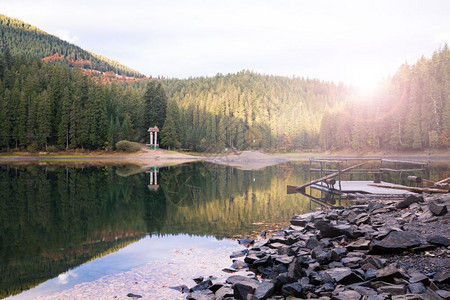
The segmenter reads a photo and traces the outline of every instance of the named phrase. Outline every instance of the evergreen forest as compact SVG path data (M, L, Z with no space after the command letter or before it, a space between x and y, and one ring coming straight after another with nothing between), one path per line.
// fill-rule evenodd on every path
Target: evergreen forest
M186 79L155 79L147 78L134 82L100 82L84 71L94 64L100 70L107 70L132 76L141 75L59 39L21 21L0 15L0 70L0 151L50 151L83 149L96 150L114 150L118 141L127 140L145 143L148 139L147 128L156 125L161 129L160 144L168 149L183 149L199 152L221 152L251 149L278 152L323 150L382 151L402 151L436 149L448 149L450 142L450 52L447 44L435 51L430 58L421 57L414 65L403 64L392 77L385 79L373 97L362 96L351 86L307 78L266 75L244 70L239 73ZM58 53L76 60L87 60L92 65L76 67L66 61L42 59Z

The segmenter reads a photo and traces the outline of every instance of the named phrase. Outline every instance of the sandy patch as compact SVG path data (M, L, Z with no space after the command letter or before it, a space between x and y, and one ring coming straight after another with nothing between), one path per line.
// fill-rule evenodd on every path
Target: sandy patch
M82 283L77 285L72 288L43 297L37 297L37 299L118 299L129 300L128 293L141 295L143 299L185 299L186 295L169 287L184 285L191 287L196 285L192 279L198 276L214 276L213 282L219 281L220 282L227 278L229 274L223 272L222 269L230 266L232 262L228 255L236 250L236 246L224 246L213 250L197 248L175 249L170 252L173 258L168 261L156 261L150 262L143 266L129 271L113 275L104 276L95 281Z

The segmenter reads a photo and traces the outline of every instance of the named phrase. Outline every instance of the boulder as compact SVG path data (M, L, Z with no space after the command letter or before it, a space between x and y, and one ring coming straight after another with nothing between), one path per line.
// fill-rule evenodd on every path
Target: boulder
M275 288L275 287L274 283L268 282L263 282L256 288L254 294L254 298L263 300L268 298L273 295Z
M436 245L441 246L447 247L450 246L450 239L440 235L431 235L426 238L426 239L428 243Z
M350 268L345 267L343 268L337 268L325 270L325 272L333 278L337 283L347 285L359 282L363 282L365 280L362 278L350 269Z
M446 214L448 210L446 204L439 200L432 200L434 201L430 201L428 205L429 210L435 215L437 216L441 216Z
M422 282L419 282L415 283L409 283L408 286L409 291L413 294L422 294L426 292L426 288L424 284Z
M245 283L255 288L260 284L258 280L256 279L240 275L232 275L234 276L230 276L226 281L226 283L228 283L234 285L237 283Z
M234 296L234 292L232 287L223 285L225 286L223 286L215 292L215 296L216 298L225 297L232 297Z
M433 277L434 282L441 283L446 283L446 284L450 283L450 272L448 271L443 270L436 273Z
M353 226L347 225L337 225L335 226L323 220L319 220L314 223L316 228L319 229L321 236L325 238L332 238L344 235L349 238L355 238L359 236L361 234L356 234L353 228Z
M301 283L299 282L293 282L295 283L284 284L282 287L282 294L287 297L289 296L296 297L301 297L302 287Z
M412 232L402 231L392 231L381 240L373 240L370 249L372 253L379 253L390 252L388 253L397 252L401 252L413 247L421 245L421 242L419 237L416 233Z
M246 249L242 250L233 252L230 256L230 258L235 258L244 256L248 254L249 253L248 249Z
M405 286L400 284L398 285L387 285L379 287L377 290L380 293L388 293L392 295L403 295L406 293Z
M378 269L375 273L375 276L378 281L382 281L392 283L394 283L394 279L397 278L402 278L403 276L399 270L395 267L391 265L379 270Z
M336 295L332 296L331 300L357 300L361 299L361 294L353 290L348 290L337 293Z
M247 299L247 295L252 294L255 290L255 288L253 286L246 283L245 282L243 283L238 282L233 285L234 297L234 298L238 299L245 300Z
M254 240L252 239L246 238L242 238L238 240L239 244L240 244L248 248L249 247L254 244Z
M209 279L198 284L190 289L190 292L199 291L204 290L212 286L212 281Z
M414 195L410 195L404 200L397 203L396 206L397 209L404 209L408 207L412 204L415 203L424 201L422 197L418 197Z
M190 293L186 298L188 300L214 300L215 298L214 294L212 291L208 290L203 290L199 291L195 291Z

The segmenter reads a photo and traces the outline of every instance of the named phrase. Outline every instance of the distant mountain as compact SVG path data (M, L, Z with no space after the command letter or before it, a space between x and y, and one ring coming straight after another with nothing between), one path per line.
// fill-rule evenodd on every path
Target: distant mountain
M144 78L144 75L134 70L115 61L94 53L85 50L48 33L36 27L17 19L11 18L0 14L0 51L3 52L6 48L10 49L11 53L17 55L24 55L29 58L34 57L40 58L46 61L65 61L72 67L78 67L85 70L85 73L94 77L100 77L104 80L109 81L113 78L121 80L130 80L126 77L139 78Z

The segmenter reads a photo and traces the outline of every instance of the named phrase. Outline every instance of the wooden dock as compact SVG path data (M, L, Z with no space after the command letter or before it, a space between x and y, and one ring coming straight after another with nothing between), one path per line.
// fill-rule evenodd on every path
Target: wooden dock
M337 191L344 193L354 193L369 194L392 195L398 195L413 194L413 192L408 191L404 190L380 187L372 186L369 184L373 184L373 181L341 181L341 189L334 189ZM329 188L324 184L318 183L311 186L311 187L316 189L323 190L323 188ZM390 183L382 182L380 183L386 184L395 185ZM395 186L401 186L400 184ZM333 191L333 189L330 190Z

